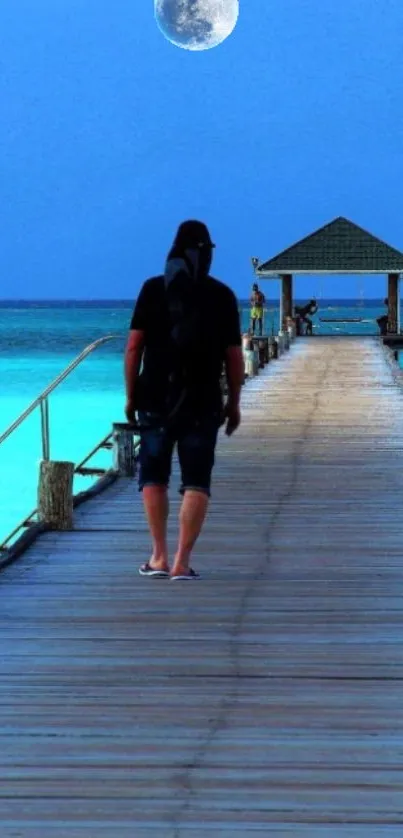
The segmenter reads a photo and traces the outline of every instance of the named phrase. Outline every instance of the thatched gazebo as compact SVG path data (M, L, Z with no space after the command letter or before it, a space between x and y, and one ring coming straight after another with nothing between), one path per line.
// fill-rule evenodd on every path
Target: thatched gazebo
M280 328L284 328L285 318L293 316L293 275L319 275L330 274L371 275L386 274L388 278L387 288L388 308L388 334L400 333L399 281L403 268L403 253L387 244L347 219L339 217L262 264L258 259L252 259L255 275L262 279L281 279Z

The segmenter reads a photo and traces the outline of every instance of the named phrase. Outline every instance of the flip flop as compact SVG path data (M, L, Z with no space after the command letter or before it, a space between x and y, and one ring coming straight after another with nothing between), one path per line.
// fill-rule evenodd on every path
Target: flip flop
M192 569L190 567L188 573L184 574L182 574L174 575L170 577L171 581L185 581L197 579L200 579L200 575Z
M170 575L168 571L159 570L155 569L150 566L149 562L144 563L139 569L139 575L146 576L156 578L168 578Z

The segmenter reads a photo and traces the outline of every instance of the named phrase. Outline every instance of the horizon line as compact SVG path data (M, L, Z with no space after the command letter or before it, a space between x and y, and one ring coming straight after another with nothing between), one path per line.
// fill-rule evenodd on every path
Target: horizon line
M85 302L89 303L106 302L117 302L132 303L137 297L127 298L122 297L102 298L65 298L52 298L48 297L34 298L24 298L0 298L0 305L4 303L49 302L55 303L60 302ZM341 296L331 295L319 298L316 294L315 299L319 300L336 299L344 300L353 299L362 299L361 296ZM381 294L380 296L365 296L363 299L374 300L383 299L385 295ZM294 299L305 299L310 295L304 295L300 297L295 296ZM266 296L266 299L275 301L279 297L273 298ZM241 296L237 299L248 299L250 298Z

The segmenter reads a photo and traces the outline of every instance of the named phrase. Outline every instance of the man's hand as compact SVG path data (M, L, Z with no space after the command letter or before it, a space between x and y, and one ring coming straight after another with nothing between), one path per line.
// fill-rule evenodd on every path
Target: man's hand
M227 421L226 423L225 432L227 436L231 436L235 432L239 426L241 422L241 416L240 409L239 405L228 402L225 408L224 414Z
M130 424L134 424L135 422L135 408L134 401L130 399L126 400L125 413L127 420Z
M228 396L224 414L227 421L225 430L227 435L230 436L235 432L239 425L241 420L239 404L242 385L244 380L244 361L241 346L237 344L227 347L225 354L225 367L228 389Z

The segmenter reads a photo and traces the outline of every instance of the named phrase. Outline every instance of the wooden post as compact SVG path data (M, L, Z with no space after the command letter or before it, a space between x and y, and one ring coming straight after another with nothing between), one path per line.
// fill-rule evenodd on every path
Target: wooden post
M398 313L399 283L400 275L396 273L391 273L388 277L388 334L396 334L398 329Z
M258 352L259 358L259 368L261 369L265 367L269 360L268 353L268 346L269 338L265 337L252 337L252 341L253 349Z
M280 331L285 330L287 318L292 317L293 309L293 279L292 275L288 274L282 276L282 322L280 322Z
M244 349L243 351L244 363L245 377L250 378L254 377L255 371L254 357L254 353L253 349Z
M286 330L288 333L290 341L290 343L294 341L295 337L295 325L293 319L294 318L289 317L287 318L286 319Z
M277 335L275 339L277 344L277 357L281 356L285 350L284 341L284 336L282 332L280 331L278 335Z
M137 465L134 444L134 438L135 431L129 423L113 423L113 467L120 477L135 477Z
M282 278L281 280L280 296L279 303L279 330L281 334L284 314L283 311L283 287Z
M38 491L38 519L52 530L68 531L73 529L73 493L74 463L57 461L41 461Z
M268 338L259 338L258 344L260 365L263 369L268 362L269 364L269 353Z
M253 350L253 362L254 374L255 376L259 374L260 365L259 350L257 345L255 343Z
M271 337L269 338L268 339L268 344L269 358L272 359L277 359L278 357L278 345L275 337Z

